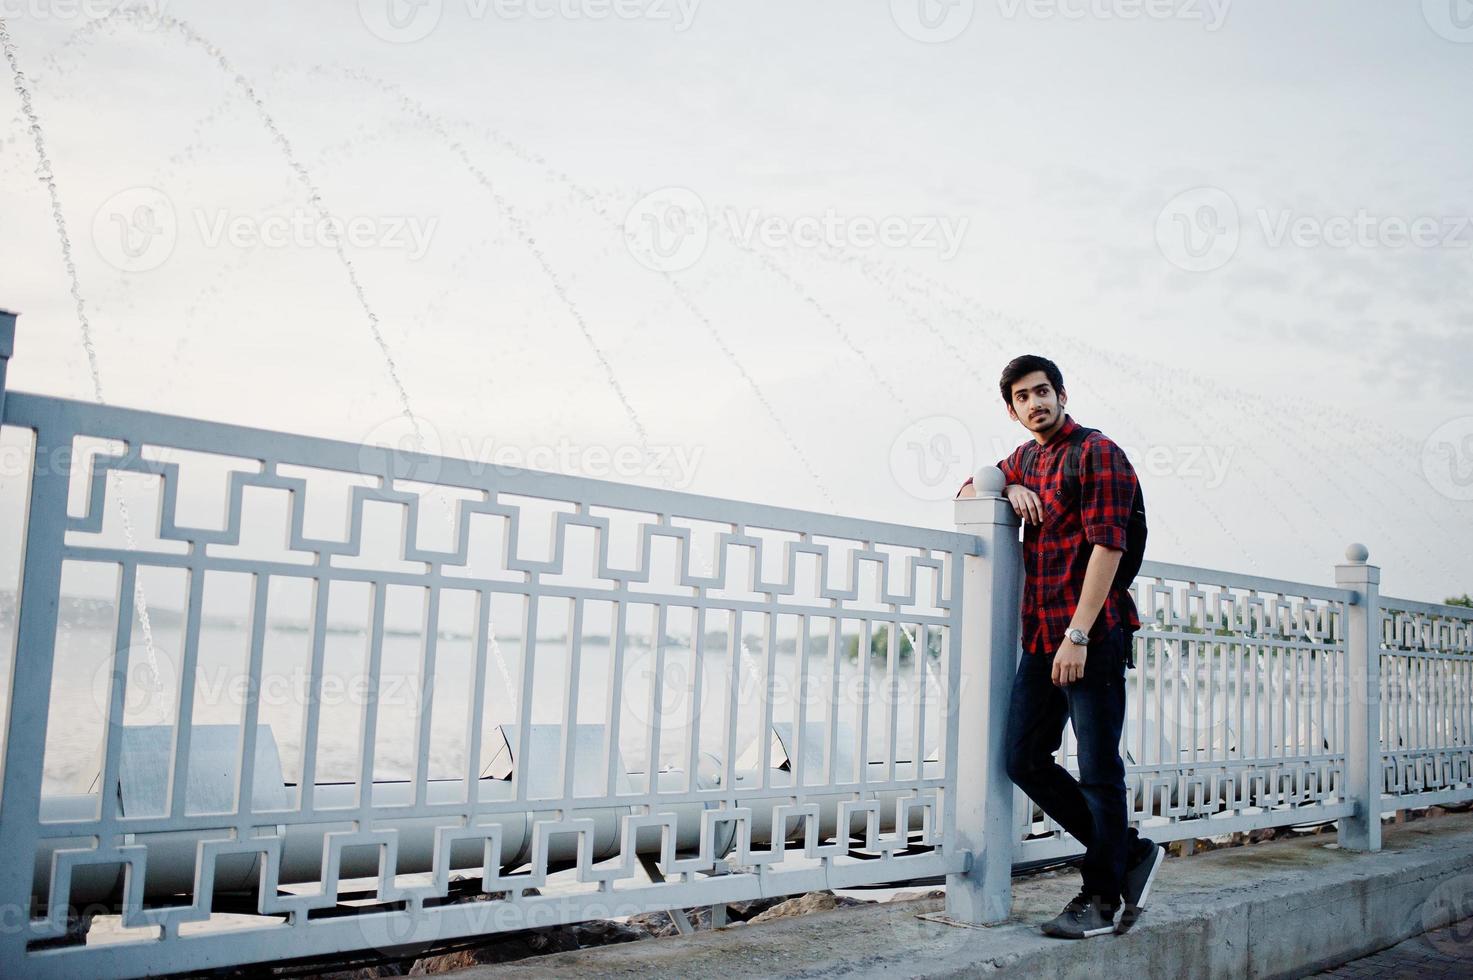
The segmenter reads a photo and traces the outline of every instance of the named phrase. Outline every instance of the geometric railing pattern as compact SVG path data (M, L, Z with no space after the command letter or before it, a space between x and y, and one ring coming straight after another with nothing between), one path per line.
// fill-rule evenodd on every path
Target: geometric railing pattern
M33 468L0 829L3 901L32 913L3 939L7 972L142 974L449 938L528 925L959 872L968 856L953 845L962 558L978 553L975 537L196 421L9 392L4 423L33 433ZM118 943L75 943L88 910L117 914ZM258 917L226 932L208 924L223 913Z
M1147 561L1132 590L1142 624L1134 642L1134 669L1127 671L1127 715L1121 742L1132 819L1158 841L1186 835L1202 837L1288 822L1331 821L1346 812L1347 651L1344 615L1352 594L1344 590ZM1042 858L1074 849L1060 828L1020 794L1018 805L1024 840L1020 854ZM1068 730L1058 761L1077 775L1076 743Z
M1007 917L1010 864L1079 853L1080 847L1000 777L1000 742L1017 645L1017 523L995 489L957 505L963 532L910 527L7 392L0 374L0 439L23 439L28 466L19 597L0 595L16 613L0 799L0 971L8 975L148 975L424 944L533 926L711 904L810 890L948 876L948 911L974 923ZM1355 546L1332 588L1147 561L1132 588L1140 614L1122 743L1132 821L1156 841L1339 819L1343 846L1377 849L1379 810L1473 798L1473 610L1380 597L1378 571ZM1057 759L1077 771L1068 729Z
M1380 660L1380 728L1388 809L1409 805L1402 797L1420 796L1419 804L1466 798L1473 794L1473 609L1383 597Z

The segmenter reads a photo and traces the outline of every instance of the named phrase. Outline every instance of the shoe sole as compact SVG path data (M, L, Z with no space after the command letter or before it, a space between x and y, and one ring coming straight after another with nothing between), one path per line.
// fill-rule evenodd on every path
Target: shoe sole
M1133 926L1140 913L1145 908L1152 884L1157 873L1165 858L1165 851L1162 847L1156 846L1155 858L1140 897L1134 906L1128 906L1122 909L1120 922L1114 927L1117 934L1124 934Z
M1114 924L1094 929L1084 931L1082 935L1076 935L1058 931L1052 931L1046 927L1041 927L1044 934L1055 938L1076 939L1083 939L1111 933L1115 931Z

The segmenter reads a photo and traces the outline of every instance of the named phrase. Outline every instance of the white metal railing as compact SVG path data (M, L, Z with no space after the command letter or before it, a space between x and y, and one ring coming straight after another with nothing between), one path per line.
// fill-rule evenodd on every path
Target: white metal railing
M898 526L4 391L14 318L0 314L0 439L25 458L24 533L0 793L0 967L5 974L137 976L422 945L524 927L710 904L793 892L947 876L947 915L974 924L1007 918L1013 866L1081 850L1007 781L1002 740L1018 650L1019 531L995 470L977 474L979 497L955 502L956 531ZM1378 849L1381 810L1472 797L1473 611L1384 598L1363 549L1353 550L1329 587L1148 562L1133 587L1141 615L1122 741L1132 819L1155 840L1336 820L1345 848ZM1073 737L1058 758L1073 769Z
M144 975L401 945L535 925L961 872L969 857L954 841L961 569L978 542L970 536L473 463L9 392L4 426L29 437L30 485L0 820L0 900L16 913L2 936L6 973ZM121 914L107 941L77 942L89 910ZM325 684L348 661L364 696L335 704ZM291 652L307 681L303 697L271 693ZM131 500L132 541L119 541L118 496ZM201 522L184 513L205 498L223 519ZM228 930L214 928L223 910L257 917Z
M1349 718L1345 609L1357 598L1351 591L1146 561L1133 591L1143 626L1135 640L1135 668L1127 673L1127 715L1121 742L1132 819L1156 841L1216 835L1271 826L1333 820L1354 812L1354 803L1346 796L1346 740ZM1033 859L1078 852L1079 846L1020 793L1018 805L1023 841L1018 853ZM1072 731L1060 751L1060 764L1078 773Z
M1380 596L1382 623L1379 655L1381 756L1384 766L1381 806L1383 811L1473 798L1473 609Z

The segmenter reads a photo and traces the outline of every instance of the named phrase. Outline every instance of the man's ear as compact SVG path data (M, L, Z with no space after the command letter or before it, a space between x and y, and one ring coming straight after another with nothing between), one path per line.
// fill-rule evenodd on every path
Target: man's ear
M1010 401L1006 406L1009 417L1014 421L1019 421L1015 410Z
M1058 401L1061 408L1062 409L1067 407L1067 403L1068 397L1067 392L1062 386L1058 390Z

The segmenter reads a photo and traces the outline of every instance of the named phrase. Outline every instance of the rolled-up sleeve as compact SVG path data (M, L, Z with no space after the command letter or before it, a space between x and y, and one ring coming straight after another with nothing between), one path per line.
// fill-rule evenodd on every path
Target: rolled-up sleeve
M1017 485L1021 483L1021 476L1018 464L1025 446L1017 449L1007 457L996 464L1004 475L1006 485Z
M1138 483L1137 477L1125 453L1110 440L1102 437L1091 437L1083 447L1080 464L1081 515L1086 542L1124 551L1127 544L1127 526Z

